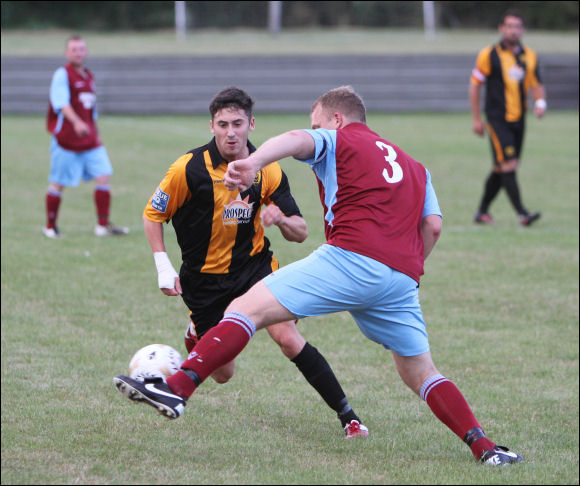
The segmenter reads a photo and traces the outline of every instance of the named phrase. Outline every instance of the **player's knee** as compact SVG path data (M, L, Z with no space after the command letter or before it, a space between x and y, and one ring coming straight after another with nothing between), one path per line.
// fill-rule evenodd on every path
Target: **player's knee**
M63 187L62 185L53 182L49 183L49 190L51 190L58 193L62 193L64 189L64 185Z
M299 348L297 351L297 346L292 342L291 342L282 341L277 343L280 347L281 351L286 357L290 359L296 356L300 351Z
M103 175L101 176L97 176L95 179L95 183L98 185L108 185L110 181L110 176L108 175Z
M210 376L219 384L224 384L228 382L233 376L235 371L235 362L231 360L231 362L214 371Z
M301 337L299 333L284 332L274 336L272 336L279 346L282 352L287 358L291 359L298 355L304 346L306 341Z
M501 166L501 172L505 173L508 172L512 172L516 170L518 166L519 160L517 159L512 159L505 161Z
M421 388L426 379L434 375L439 373L433 362L429 353L424 353L424 354L412 357L405 357L394 354L397 370L404 383L414 392L419 396Z
M211 375L215 382L219 384L224 384L228 382L234 374L231 374L215 372L215 373Z

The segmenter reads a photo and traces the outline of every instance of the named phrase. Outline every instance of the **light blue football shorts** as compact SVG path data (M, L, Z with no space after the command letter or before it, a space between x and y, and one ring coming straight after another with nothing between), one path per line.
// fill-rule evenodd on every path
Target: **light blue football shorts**
M428 336L419 301L417 281L371 258L330 245L324 244L307 257L281 268L263 279L264 283L282 305L299 318L321 315L348 310L365 336L402 356L414 356L429 351Z
M51 155L51 167L49 177L49 181L63 186L70 186L75 187L79 185L81 178L85 181L89 181L99 176L110 175L114 172L106 150L104 146L100 146L94 149L80 152L75 152L62 148L57 142L54 136L51 141L50 153Z

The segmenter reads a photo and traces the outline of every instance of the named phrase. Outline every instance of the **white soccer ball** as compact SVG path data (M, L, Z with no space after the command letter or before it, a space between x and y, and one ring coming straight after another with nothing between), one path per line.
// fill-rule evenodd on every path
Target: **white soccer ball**
M138 350L132 358L129 365L129 376L134 379L139 381L143 381L147 378L162 378L164 382L170 376L179 371L183 360L178 352L170 346L162 344L151 344Z

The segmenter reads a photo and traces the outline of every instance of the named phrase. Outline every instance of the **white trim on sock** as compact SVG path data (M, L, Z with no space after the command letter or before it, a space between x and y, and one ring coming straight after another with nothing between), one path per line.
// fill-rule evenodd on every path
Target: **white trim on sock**
M421 387L420 391L420 395L423 400L427 402L427 397L430 392L433 388L441 383L445 382L449 380L440 374L435 374L425 380L425 381Z
M255 325L254 325L253 321L243 314L236 312L229 312L225 313L222 320L227 319L241 326L248 334L249 338L252 338L256 331Z

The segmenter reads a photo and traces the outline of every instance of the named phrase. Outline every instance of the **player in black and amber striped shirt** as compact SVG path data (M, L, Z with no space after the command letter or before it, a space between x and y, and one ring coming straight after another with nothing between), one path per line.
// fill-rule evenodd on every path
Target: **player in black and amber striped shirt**
M528 226L541 217L539 212L531 213L523 206L516 177L524 135L525 123L526 99L527 93L531 90L535 101L534 114L540 118L544 115L546 108L545 93L540 77L538 60L535 52L519 42L525 28L523 18L517 11L508 10L502 18L499 27L502 38L499 44L481 49L471 76L469 96L473 120L473 131L482 137L486 128L490 139L494 165L493 169L486 181L480 206L474 218L475 223L493 224L493 220L488 212L489 206L502 187L506 189L507 194L523 226ZM487 123L482 122L480 114L480 86L486 83L485 111Z
M241 194L228 191L222 181L228 164L221 155L214 138L206 145L192 150L177 160L170 168L146 207L145 214L148 220L161 223L171 220L175 229L183 260L191 271L220 275L242 271L252 266L252 261L264 253L271 254L260 218L262 205L266 204L266 212L275 206L290 220L285 223L287 227L296 227L294 234L306 237L305 223L290 192L287 178L277 163L271 169L262 171L252 187ZM248 142L245 149L249 154L256 149Z
M249 132L254 129L255 121L252 115L253 100L242 90L231 86L223 90L214 97L210 105L210 127L214 137L208 144L191 150L173 163L146 206L143 216L145 232L153 252L158 271L160 289L167 295L181 295L190 312L190 320L185 339L186 348L190 354L200 337L219 323L225 309L233 299L243 294L258 281L279 268L264 234L264 226L277 225L286 240L301 242L307 237L306 223L291 193L287 177L277 162L259 172L251 187L243 192L230 191L225 187L224 178L228 162L246 157L256 149L248 140ZM347 437L369 434L351 408L339 383L324 357L300 335L293 320L268 327L269 334L288 358L292 360L329 406L337 412ZM175 272L166 252L163 235L163 223L170 221L174 226L183 261L179 275ZM225 383L233 376L235 364L231 361L211 375L218 383Z

